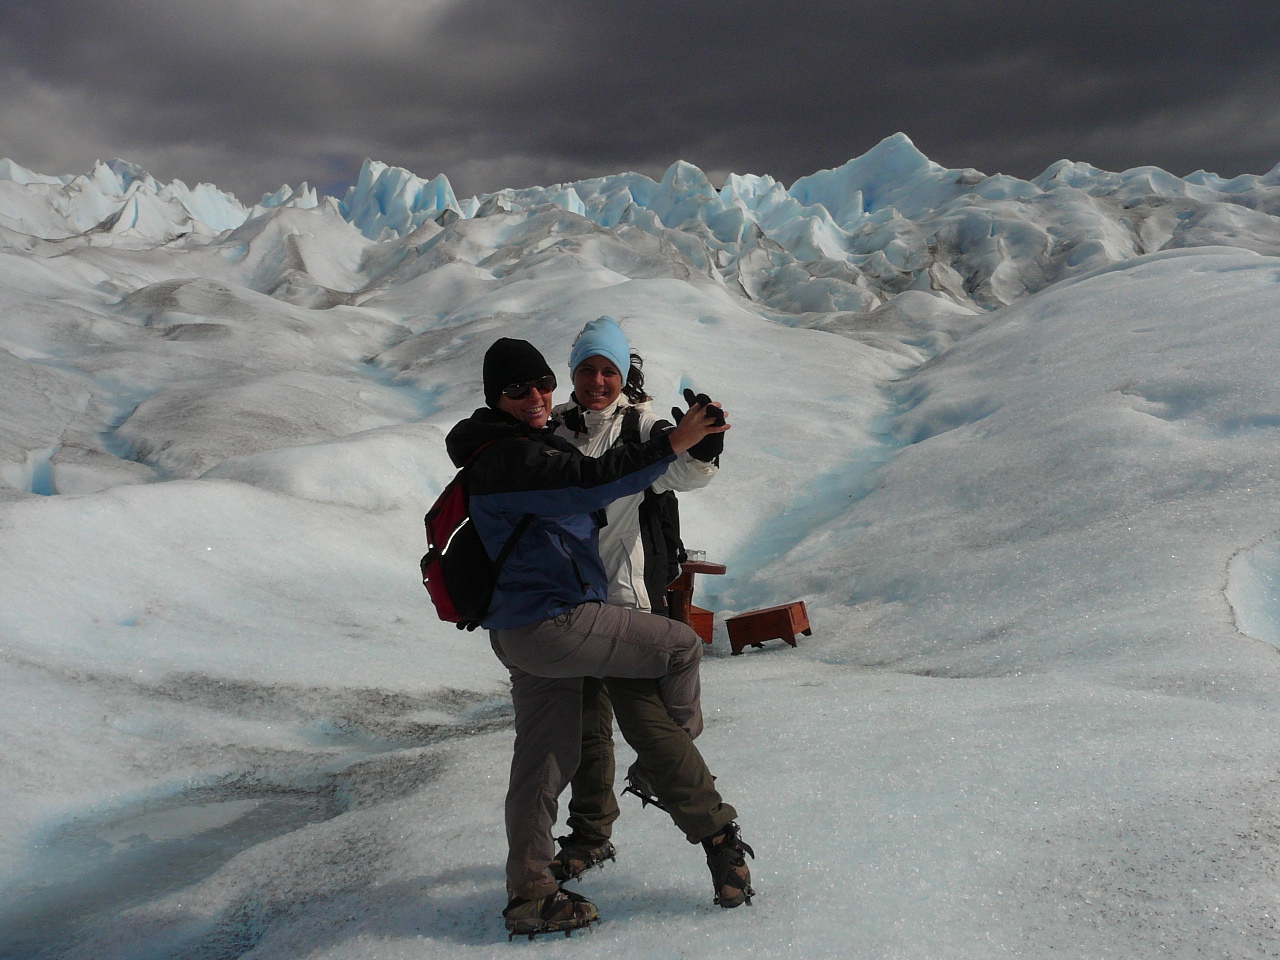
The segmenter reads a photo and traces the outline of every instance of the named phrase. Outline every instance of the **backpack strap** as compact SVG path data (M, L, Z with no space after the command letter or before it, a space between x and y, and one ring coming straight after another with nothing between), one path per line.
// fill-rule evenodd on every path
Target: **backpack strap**
M504 544L493 564L493 585L496 590L498 578L509 556L518 541L534 518L535 514L524 514L520 519ZM480 619L472 621L461 621L456 624L459 630L473 631L481 625Z
M657 493L650 487L645 490L638 507L638 517L643 555L645 585L653 613L670 616L670 609L667 599L667 585L679 575L684 553L679 534L678 502L674 491ZM640 429L640 410L634 406L629 406L624 410L619 443L639 443L643 440ZM663 434L673 428L668 422L659 419L651 428L651 437Z
M459 472L467 470L483 451L495 443L504 438L500 437L486 441L478 446L459 468Z
M510 554L536 515L531 513L522 515L493 562L493 583L495 587L502 570ZM465 471L471 466L481 452L502 438L498 438L486 442L476 449L460 468L460 472ZM480 625L479 621L457 623L458 629L472 631Z
M634 406L627 406L624 411L619 439L623 443L629 444L642 442L639 424L640 420L640 411Z
M564 424L573 431L575 435L587 432L585 422L585 418L580 407L575 403L571 408L565 411L562 417Z
M498 578L510 553L531 522L535 514L524 514L520 519L504 544L492 566L492 585L495 590ZM481 626L482 619L475 620L459 620L456 625L459 630L473 631ZM492 593L487 604L492 605ZM485 617L489 613L486 608Z
M534 518L536 514L526 513L519 520L494 561L494 579L495 585L508 557L518 541Z

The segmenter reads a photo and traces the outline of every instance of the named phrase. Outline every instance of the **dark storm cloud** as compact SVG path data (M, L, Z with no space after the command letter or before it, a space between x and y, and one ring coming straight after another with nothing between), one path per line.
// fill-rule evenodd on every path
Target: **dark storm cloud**
M332 188L351 178L365 156L408 167L424 177L445 171L461 194L635 169L656 176L677 157L712 171L769 173L786 182L857 155L900 129L939 164L1032 176L1063 156L1115 170L1150 163L1183 175L1201 167L1227 175L1268 170L1280 159L1280 8L1268 2L982 0L961 4L922 0L893 3L636 0L628 4L583 0L223 0L216 4L160 0L0 0L0 153L46 172L75 172L99 156L123 154L163 177L211 180L250 199L284 181L310 180Z

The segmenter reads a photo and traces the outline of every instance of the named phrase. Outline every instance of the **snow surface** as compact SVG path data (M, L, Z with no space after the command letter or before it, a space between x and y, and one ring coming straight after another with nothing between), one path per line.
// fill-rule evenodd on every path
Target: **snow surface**
M768 176L732 175L718 191L695 166L677 163L659 183L634 173L458 200L447 183L371 162L342 201L286 186L249 209L212 186L165 185L119 160L79 177L49 177L0 161L0 955L18 958L485 957L529 949L572 957L1264 957L1278 955L1280 630L1280 176L1178 178L1150 167L1116 174L1063 160L1032 181L939 168L899 135L843 166L784 187ZM580 325L605 312L623 320L661 405L692 385L723 402L734 425L717 481L682 500L686 542L730 567L698 588L721 631L703 667L708 730L700 742L755 851L756 904L731 912L713 908L703 860L658 813L627 802L616 830L620 861L579 881L605 919L589 936L508 945L504 934L501 806L511 739L507 680L484 640L436 621L417 576L422 512L451 474L442 435L478 404L481 355L497 335L531 338L561 373ZM723 616L797 598L807 602L814 636L729 657Z

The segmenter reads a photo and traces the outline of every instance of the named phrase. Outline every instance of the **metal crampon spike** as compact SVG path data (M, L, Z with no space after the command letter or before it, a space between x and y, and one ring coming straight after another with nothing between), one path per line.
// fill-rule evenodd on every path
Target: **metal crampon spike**
M581 927L571 928L566 928L562 930L550 929L533 931L527 933L509 933L508 942L512 942L516 936L527 936L530 941L534 941L537 937L552 934L558 932L563 932L566 938L572 938L574 930L585 930L592 931L593 925L600 922L598 917Z
M629 794L636 796L642 804L642 809L650 805L660 810L666 811L668 807L656 797L637 788L636 785L628 781L628 785L620 792L624 795Z

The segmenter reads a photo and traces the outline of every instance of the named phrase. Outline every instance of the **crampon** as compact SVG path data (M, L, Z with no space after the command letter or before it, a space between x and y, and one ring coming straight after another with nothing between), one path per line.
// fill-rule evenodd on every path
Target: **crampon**
M531 900L513 899L503 911L505 925L509 932L509 942L517 936L527 936L531 940L540 935L561 932L570 938L574 929L589 928L590 924L600 921L595 905L584 897L571 891L559 889L554 893L541 899Z
M556 839L559 847L556 858L549 865L549 871L558 882L564 883L607 861L616 861L616 849L610 841L587 839L574 834Z
M753 850L741 837L737 824L731 822L716 834L702 841L713 882L715 903L723 908L733 908L745 903L750 906L755 892L751 885L750 872L745 859L745 855L755 856Z
M636 796L642 802L642 808L652 805L660 810L667 811L667 807L655 794L647 782L638 774L633 766L628 772L626 779L626 785L621 792L624 795L628 794Z

